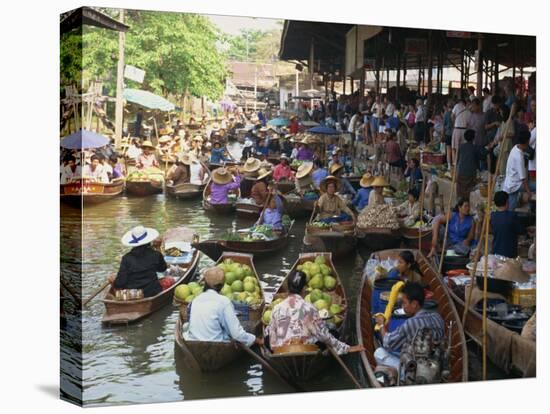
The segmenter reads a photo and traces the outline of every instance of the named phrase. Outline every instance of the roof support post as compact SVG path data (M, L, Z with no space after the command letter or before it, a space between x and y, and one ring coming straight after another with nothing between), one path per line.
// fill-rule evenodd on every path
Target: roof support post
M121 31L119 33L119 49L117 69L116 105L115 110L115 148L119 149L121 145L122 132L123 128L123 110L124 106L123 99L124 73L124 68L125 64L124 62L125 40L125 32ZM120 9L119 21L124 24L124 17L125 11L124 9Z
M428 90L428 99L430 99L432 95L432 87L433 63L432 42L432 32L430 29L428 37L428 80L427 84Z
M480 34L478 38L477 53L476 65L477 75L477 82L476 89L477 95L481 97L481 91L483 88L482 83L483 85L483 57L482 53L483 43L483 39Z

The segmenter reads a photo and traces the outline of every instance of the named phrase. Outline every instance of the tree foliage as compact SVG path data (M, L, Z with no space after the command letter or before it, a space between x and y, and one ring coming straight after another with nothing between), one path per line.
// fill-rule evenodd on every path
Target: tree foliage
M226 71L225 63L226 55L217 49L216 44L219 37L218 31L206 17L193 14L127 10L125 23L131 27L126 34L125 49L125 63L137 67L146 71L144 83L140 86L125 78L125 83L131 87L139 87L167 97L169 95L182 96L185 91L195 96L205 96L211 99L218 99L223 94ZM116 88L116 74L118 58L118 32L88 26L84 26L82 36L77 32L62 36L61 43L62 83L79 83L80 76L89 80L102 80L112 93ZM81 57L76 53L80 37L82 50Z
M282 22L278 22L278 27L268 30L260 30L242 29L239 35L235 36L230 36L227 40L230 46L228 54L228 59L239 61L253 61L263 63L270 63L276 61L278 55L282 30ZM248 46L248 55L247 52L247 44Z

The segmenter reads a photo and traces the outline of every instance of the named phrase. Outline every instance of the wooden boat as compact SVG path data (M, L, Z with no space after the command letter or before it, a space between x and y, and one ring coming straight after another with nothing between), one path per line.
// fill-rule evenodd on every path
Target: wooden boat
M420 228L413 228L405 226L401 226L400 229L401 235L403 238L405 247L414 248L418 248L419 242L419 232L420 236L421 249L424 254L426 254L431 250L432 229L430 228L418 229Z
M523 377L536 377L536 342L523 337L519 334L510 330L496 322L489 319L487 321L487 357L498 367L508 374L512 373L521 375ZM470 308L467 313L464 328L466 335L474 341L478 346L482 347L483 329L483 316L473 308ZM458 313L461 319L464 312L465 305L464 298L464 292L458 292L452 283L449 291L456 307Z
M387 228L357 228L357 236L358 242L367 247L372 251L382 250L396 248L400 247L401 241L401 232L398 230L394 230Z
M449 292L442 280L426 258L417 250L412 250L416 257L416 261L422 274L423 281L433 293L433 298L437 303L437 310L445 322L447 331L445 336L450 342L451 350L449 360L450 373L447 382L468 382L468 356L464 334L460 319ZM356 310L356 329L359 345L363 346L366 350L361 353L362 364L366 372L369 383L373 387L383 387L373 374L377 364L374 357L374 352L380 345L374 337L374 324L371 313L371 304L372 290L368 280L368 275L364 273L362 279ZM374 252L372 257L376 256L379 260L397 259L400 249ZM449 338L449 327L452 323L452 330Z
M171 303L174 291L177 286L190 280L196 271L198 264L201 251L194 249L191 260L186 264L177 265L182 269L182 273L180 277L174 285L152 297L141 299L124 301L115 299L116 289L112 286L104 297L103 302L105 306L105 311L103 317L102 322L108 324L127 324L142 319L166 305ZM187 242L191 242L193 239L181 241Z
M295 189L295 183L292 181L280 181L276 183L276 185L277 189L280 193L285 194L289 193Z
M84 179L60 185L60 193L61 201L65 202L74 206L80 207L83 205L90 205L102 203L120 195L124 189L124 179L116 179L109 183L102 183L93 181L91 180Z
M210 212L221 215L225 215L234 212L236 207L234 202L227 203L221 204L214 204L210 203L209 199L211 190L211 186L213 182L211 178L206 185L203 192L203 199L202 203L205 211ZM228 194L234 194L238 199L240 196L240 189L232 190Z
M218 163L212 163L208 162L207 165L207 166L210 171L214 171L215 169L223 167L238 166L239 164L239 162L235 161L226 161L222 164Z
M151 195L158 194L163 192L163 186L162 182L158 182L149 180L142 180L138 181L126 181L126 189L127 193L136 196L143 197Z
M205 185L200 185L188 183L184 183L176 185L166 185L166 194L171 197L174 197L178 199L192 199L200 197L204 191Z
M301 344L297 346L291 345L286 352L273 352L265 346L260 347L263 356L282 376L298 382L306 381L323 371L329 364L333 358L327 349L322 350L314 344ZM331 274L336 278L337 282L334 292L341 298L341 304L345 309L342 315L343 320L341 324L335 329L339 338L342 338L345 329L348 313L348 305L346 293L341 280L333 263L331 253L323 252L315 252L311 253L302 253L294 264L274 295L274 299L287 297L288 293L288 276L292 274L297 270L297 266L302 264L307 261L314 261L316 257L321 255L325 257L326 263L331 269Z
M186 304L184 310L180 309L179 315L175 329L175 338L177 346L182 352L188 365L204 372L208 372L217 371L242 356L244 351L238 347L237 343L231 342L193 341L185 340L182 334L182 327L187 318ZM247 332L255 334L259 328L264 305L266 300L254 310L250 308L247 316L237 313L239 319L243 327ZM253 255L249 254L235 253L223 253L215 264L220 264L226 259L230 259L237 263L246 264L252 268L255 278L260 282L258 275L253 262ZM264 293L260 283L258 283L263 298Z
M250 199L238 199L235 205L236 211L236 215L239 217L255 219L259 217L264 207L263 205L259 205L248 201Z
M335 223L328 229L319 229L311 227L317 214L317 209L315 206L309 221L306 225L305 235L303 241L305 251L319 251L330 252L335 258L345 256L349 254L355 250L357 243L357 239L354 225L343 225Z
M285 210L290 217L295 218L301 218L309 216L313 210L316 200L307 200L302 197L293 197L283 196L283 202Z

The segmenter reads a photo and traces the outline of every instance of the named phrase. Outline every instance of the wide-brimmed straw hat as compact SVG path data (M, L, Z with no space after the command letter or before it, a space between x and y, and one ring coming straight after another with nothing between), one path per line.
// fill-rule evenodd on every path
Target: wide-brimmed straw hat
M261 163L259 159L253 157L249 157L244 164L243 169L246 172L250 173L258 171L260 169Z
M151 141L147 140L145 140L141 145L142 148L147 148L156 149L156 148L152 143Z
M212 131L219 131L220 129L220 125L217 123L213 123L211 127Z
M224 283L225 277L224 271L218 267L212 267L207 269L203 272L203 276L206 283L209 287L215 287Z
M372 186L372 184L374 180L374 178L370 172L366 172L362 177L359 183L361 187L366 188Z
M165 143L171 141L172 138L168 135L164 135L159 138L159 143Z
M376 177L375 177L371 185L373 187L384 187L389 186L388 182L386 180L383 176L378 176Z
M321 192L326 192L328 184L333 181L338 189L340 182L339 178L336 177L332 175L330 175L326 177L321 181L320 188Z
M313 168L313 163L309 162L305 162L299 166L296 173L296 177L297 179L301 179L305 177L310 174Z
M184 164L189 166L190 165L193 163L198 163L198 160L196 156L192 153L186 153L181 156L181 157L177 158Z
M155 229L146 227L139 225L126 232L121 239L122 245L129 247L136 247L148 244L158 238L159 232Z
M494 273L494 277L498 279L515 282L522 283L527 283L530 279L529 275L523 270L521 264L514 260L509 260L496 269Z
M232 182L233 178L232 174L225 168L221 167L222 168L218 168L212 172L211 176L214 183L222 185Z
M337 163L333 163L330 168L330 174L333 175L343 168L345 167L341 164Z
M258 172L257 182L263 179L272 174L272 171L265 168L261 168Z

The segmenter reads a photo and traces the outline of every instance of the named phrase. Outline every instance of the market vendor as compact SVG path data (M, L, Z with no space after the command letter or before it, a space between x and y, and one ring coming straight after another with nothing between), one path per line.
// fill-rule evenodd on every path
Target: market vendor
M314 344L323 343L333 348L337 354L344 354L364 351L361 345L352 346L340 341L330 333L326 323L319 317L319 312L314 306L303 299L301 294L306 285L307 278L303 272L298 271L288 277L288 287L289 295L280 303L273 308L270 321L267 330L266 342L273 352L280 347L301 344Z
M139 169L143 169L150 168L154 167L159 168L159 164L154 153L155 149L151 141L147 140L141 144L142 153L137 157L136 166Z
M279 137L277 134L273 134L270 138L269 140L268 147L268 155L279 155L281 151L280 143L279 141Z
M382 176L376 176L371 185L373 187L373 191L370 192L369 197L368 205L371 206L377 205L381 205L385 204L383 193L384 188L389 185L385 178Z
M523 227L516 213L508 210L509 196L505 191L497 191L494 196L494 201L497 211L491 213L491 226L493 237L493 254L513 258L518 257L518 236L524 233Z
M158 239L159 234L157 230L139 225L126 232L121 240L122 245L133 248L122 257L120 266L117 275L112 275L108 277L109 282L117 289L142 289L145 297L152 297L163 291L157 276L157 272L164 272L167 268L163 255L152 247L152 243Z
M228 195L230 191L235 190L239 188L241 179L240 175L233 176L228 169L222 167L217 169L212 172L211 177L212 181L210 199L210 204L228 204Z
M191 151L190 151L193 155L199 159L200 159L202 155L202 151L203 139L201 135L195 135L192 140L191 145Z
M356 194L353 200L353 204L357 211L361 211L364 207L368 205L369 197L372 190L372 183L374 180L374 178L370 172L366 172L362 177L359 184L361 188Z
M177 185L190 182L190 174L189 167L191 164L191 157L189 154L185 154L177 160L174 168L170 169L167 175L167 184L176 186Z
M292 181L294 177L294 173L291 168L289 164L289 158L285 154L281 155L279 164L274 168L273 173L273 177L276 182L287 180L288 181Z
M67 155L64 160L65 164L62 168L61 177L61 184L65 184L76 178L81 178L81 168L76 163L76 158L71 155Z
M414 254L408 250L404 250L399 253L398 260L396 267L389 271L387 277L389 279L399 279L404 281L422 283L422 278L420 269L416 261Z
M268 177L273 173L263 168L258 171L258 176L255 183L252 188L250 196L254 201L257 205L263 206L269 194L267 185Z
M242 343L249 347L254 344L263 345L263 340L244 330L236 314L235 309L230 299L219 293L224 285L224 271L216 266L205 270L203 276L206 284L204 292L193 300L188 324L184 324L182 333L185 340L192 341L223 342L227 342L234 340Z
M344 200L336 194L340 181L336 176L328 176L321 182L321 192L323 193L316 204L318 211L318 220L321 222L327 223L349 221L355 221L355 215L347 206Z
M460 198L454 210L446 215L441 215L435 218L432 227L432 246L427 258L429 258L436 254L437 246L439 240L444 241L445 225L449 219L447 241L447 250L454 250L457 255L468 255L471 248L474 243L475 227L474 217L470 213L470 205L468 200Z
M323 166L323 162L319 159L318 159L313 162L314 169L312 175L312 177L313 183L316 189L320 188L320 185L323 179L327 177L329 175L327 169Z
M302 161L313 161L314 157L314 153L309 147L307 143L302 142L299 147L296 159Z
M403 346L411 343L419 330L423 328L431 328L434 341L443 341L445 334L445 323L441 316L437 312L424 310L424 289L421 284L413 282L407 282L401 290L402 298L402 308L408 317L404 323L395 330L389 333L386 327L387 322L382 314L378 314L375 318L377 324L380 328L380 335L382 338L382 347L377 348L374 353L375 361L380 365L389 366L399 370L400 366L400 352Z
M212 164L220 164L231 159L225 156L227 155L227 151L225 147L222 147L221 142L219 141L214 141L213 144L213 148L211 149L210 162Z
M329 169L330 175L336 176L340 181L341 189L340 193L344 195L348 194L352 197L355 197L356 191L351 184L347 178L343 176L344 170L344 164L333 164Z
M407 227L413 226L418 219L421 219L420 204L418 200L419 196L418 192L415 188L408 190L407 196L407 200L398 206L398 214L403 220L403 224Z
M266 141L264 138L260 138L257 143L256 148L255 150L257 155L262 155L266 157L268 156L269 149L268 149Z
M283 229L282 216L277 204L276 196L272 196L269 201L269 203L262 216L258 224L271 225L273 230L280 231Z
M315 192L316 190L313 183L312 177L313 163L311 162L305 162L298 167L295 176L295 184L296 190L299 194L303 196L309 192Z

